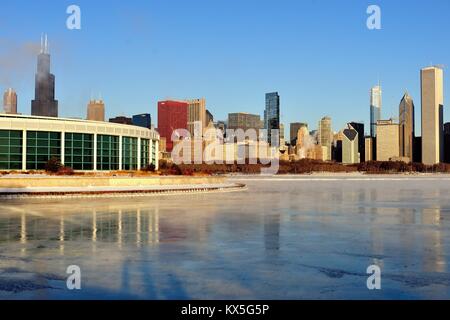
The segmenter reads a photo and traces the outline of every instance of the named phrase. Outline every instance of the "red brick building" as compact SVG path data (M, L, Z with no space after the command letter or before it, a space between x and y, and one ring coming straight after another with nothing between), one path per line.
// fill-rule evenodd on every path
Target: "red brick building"
M173 143L171 139L172 134L174 130L181 129L187 129L188 117L188 103L183 101L178 101L169 100L158 102L158 131L161 137L166 138L166 144L167 152L171 152L173 148Z

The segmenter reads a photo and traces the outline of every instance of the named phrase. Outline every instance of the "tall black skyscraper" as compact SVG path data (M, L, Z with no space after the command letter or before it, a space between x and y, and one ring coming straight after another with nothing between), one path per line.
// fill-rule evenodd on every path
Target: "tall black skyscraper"
M31 114L35 116L39 116L58 117L58 102L55 98L55 76L50 73L50 56L48 48L48 43L47 36L41 38L41 50L38 56L37 71L35 78L35 98L32 102L31 109Z
M266 93L266 103L264 115L264 126L267 131L268 144L275 146L279 146L280 144L279 138L279 134L273 138L275 145L273 145L272 140L272 134L271 130L280 130L280 97L277 92L272 93Z

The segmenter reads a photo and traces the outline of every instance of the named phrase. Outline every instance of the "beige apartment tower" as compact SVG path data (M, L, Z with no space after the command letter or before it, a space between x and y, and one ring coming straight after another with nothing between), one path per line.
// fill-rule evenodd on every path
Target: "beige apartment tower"
M105 121L105 106L103 100L91 100L88 105L87 110L87 120L94 121Z
M377 136L376 143L377 161L391 161L391 159L396 158L398 159L400 154L399 145L399 126L396 122L395 124L392 119L388 120L379 120L377 123Z
M325 117L320 120L319 125L319 129L318 133L319 141L320 145L326 147L327 151L326 159L324 160L331 160L331 149L333 137L331 121L331 117Z
M412 99L406 92L400 102L399 109L399 131L400 157L409 159L409 161L413 161L413 146L415 133L414 124L414 103Z
M188 106L188 120L187 127L188 125L188 130L192 136L197 136L195 137L201 138L206 127L207 127L206 118L206 102L205 98L197 99L187 100ZM201 124L201 128L200 132L195 132L196 124L197 123Z
M432 165L441 162L443 158L443 69L436 67L429 67L421 69L421 88L422 110L422 162L427 165Z
M5 91L3 98L3 105L4 113L9 114L17 114L17 95L15 91L11 88L10 88Z

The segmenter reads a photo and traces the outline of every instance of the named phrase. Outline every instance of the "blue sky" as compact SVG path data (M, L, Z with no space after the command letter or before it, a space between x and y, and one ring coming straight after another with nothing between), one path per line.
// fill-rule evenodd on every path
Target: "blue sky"
M208 107L217 119L226 119L228 112L248 112L263 115L265 92L278 91L281 96L281 115L287 129L290 122L308 122L313 129L321 117L327 115L333 117L333 130L340 130L348 121L364 121L368 131L369 111L369 89L380 80L383 88L383 118L398 117L398 104L405 90L409 91L416 104L416 122L420 121L420 68L431 64L450 65L450 2L446 0L411 1L315 0L149 0L112 1L16 0L3 3L0 13L0 90L12 85L17 90L19 97L19 112L30 114L30 102L34 95L35 51L43 31L49 34L52 59L52 71L56 77L56 92L61 116L85 117L87 103L92 94L101 94L107 106L107 116L123 115L150 112L155 121L157 100L206 97ZM367 30L366 25L366 10L369 4L378 4L382 11L382 30ZM82 14L82 30L66 29L66 8L71 4L80 5ZM446 80L445 89L448 93L450 88ZM449 112L445 112L445 119L450 120Z

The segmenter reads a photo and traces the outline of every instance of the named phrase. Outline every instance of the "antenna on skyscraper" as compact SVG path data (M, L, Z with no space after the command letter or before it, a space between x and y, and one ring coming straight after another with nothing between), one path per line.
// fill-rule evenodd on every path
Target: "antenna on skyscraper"
M45 35L45 44L44 53L47 54L49 53L48 48L48 38L46 33Z
M44 36L42 32L41 34L41 46L40 53L44 53Z

